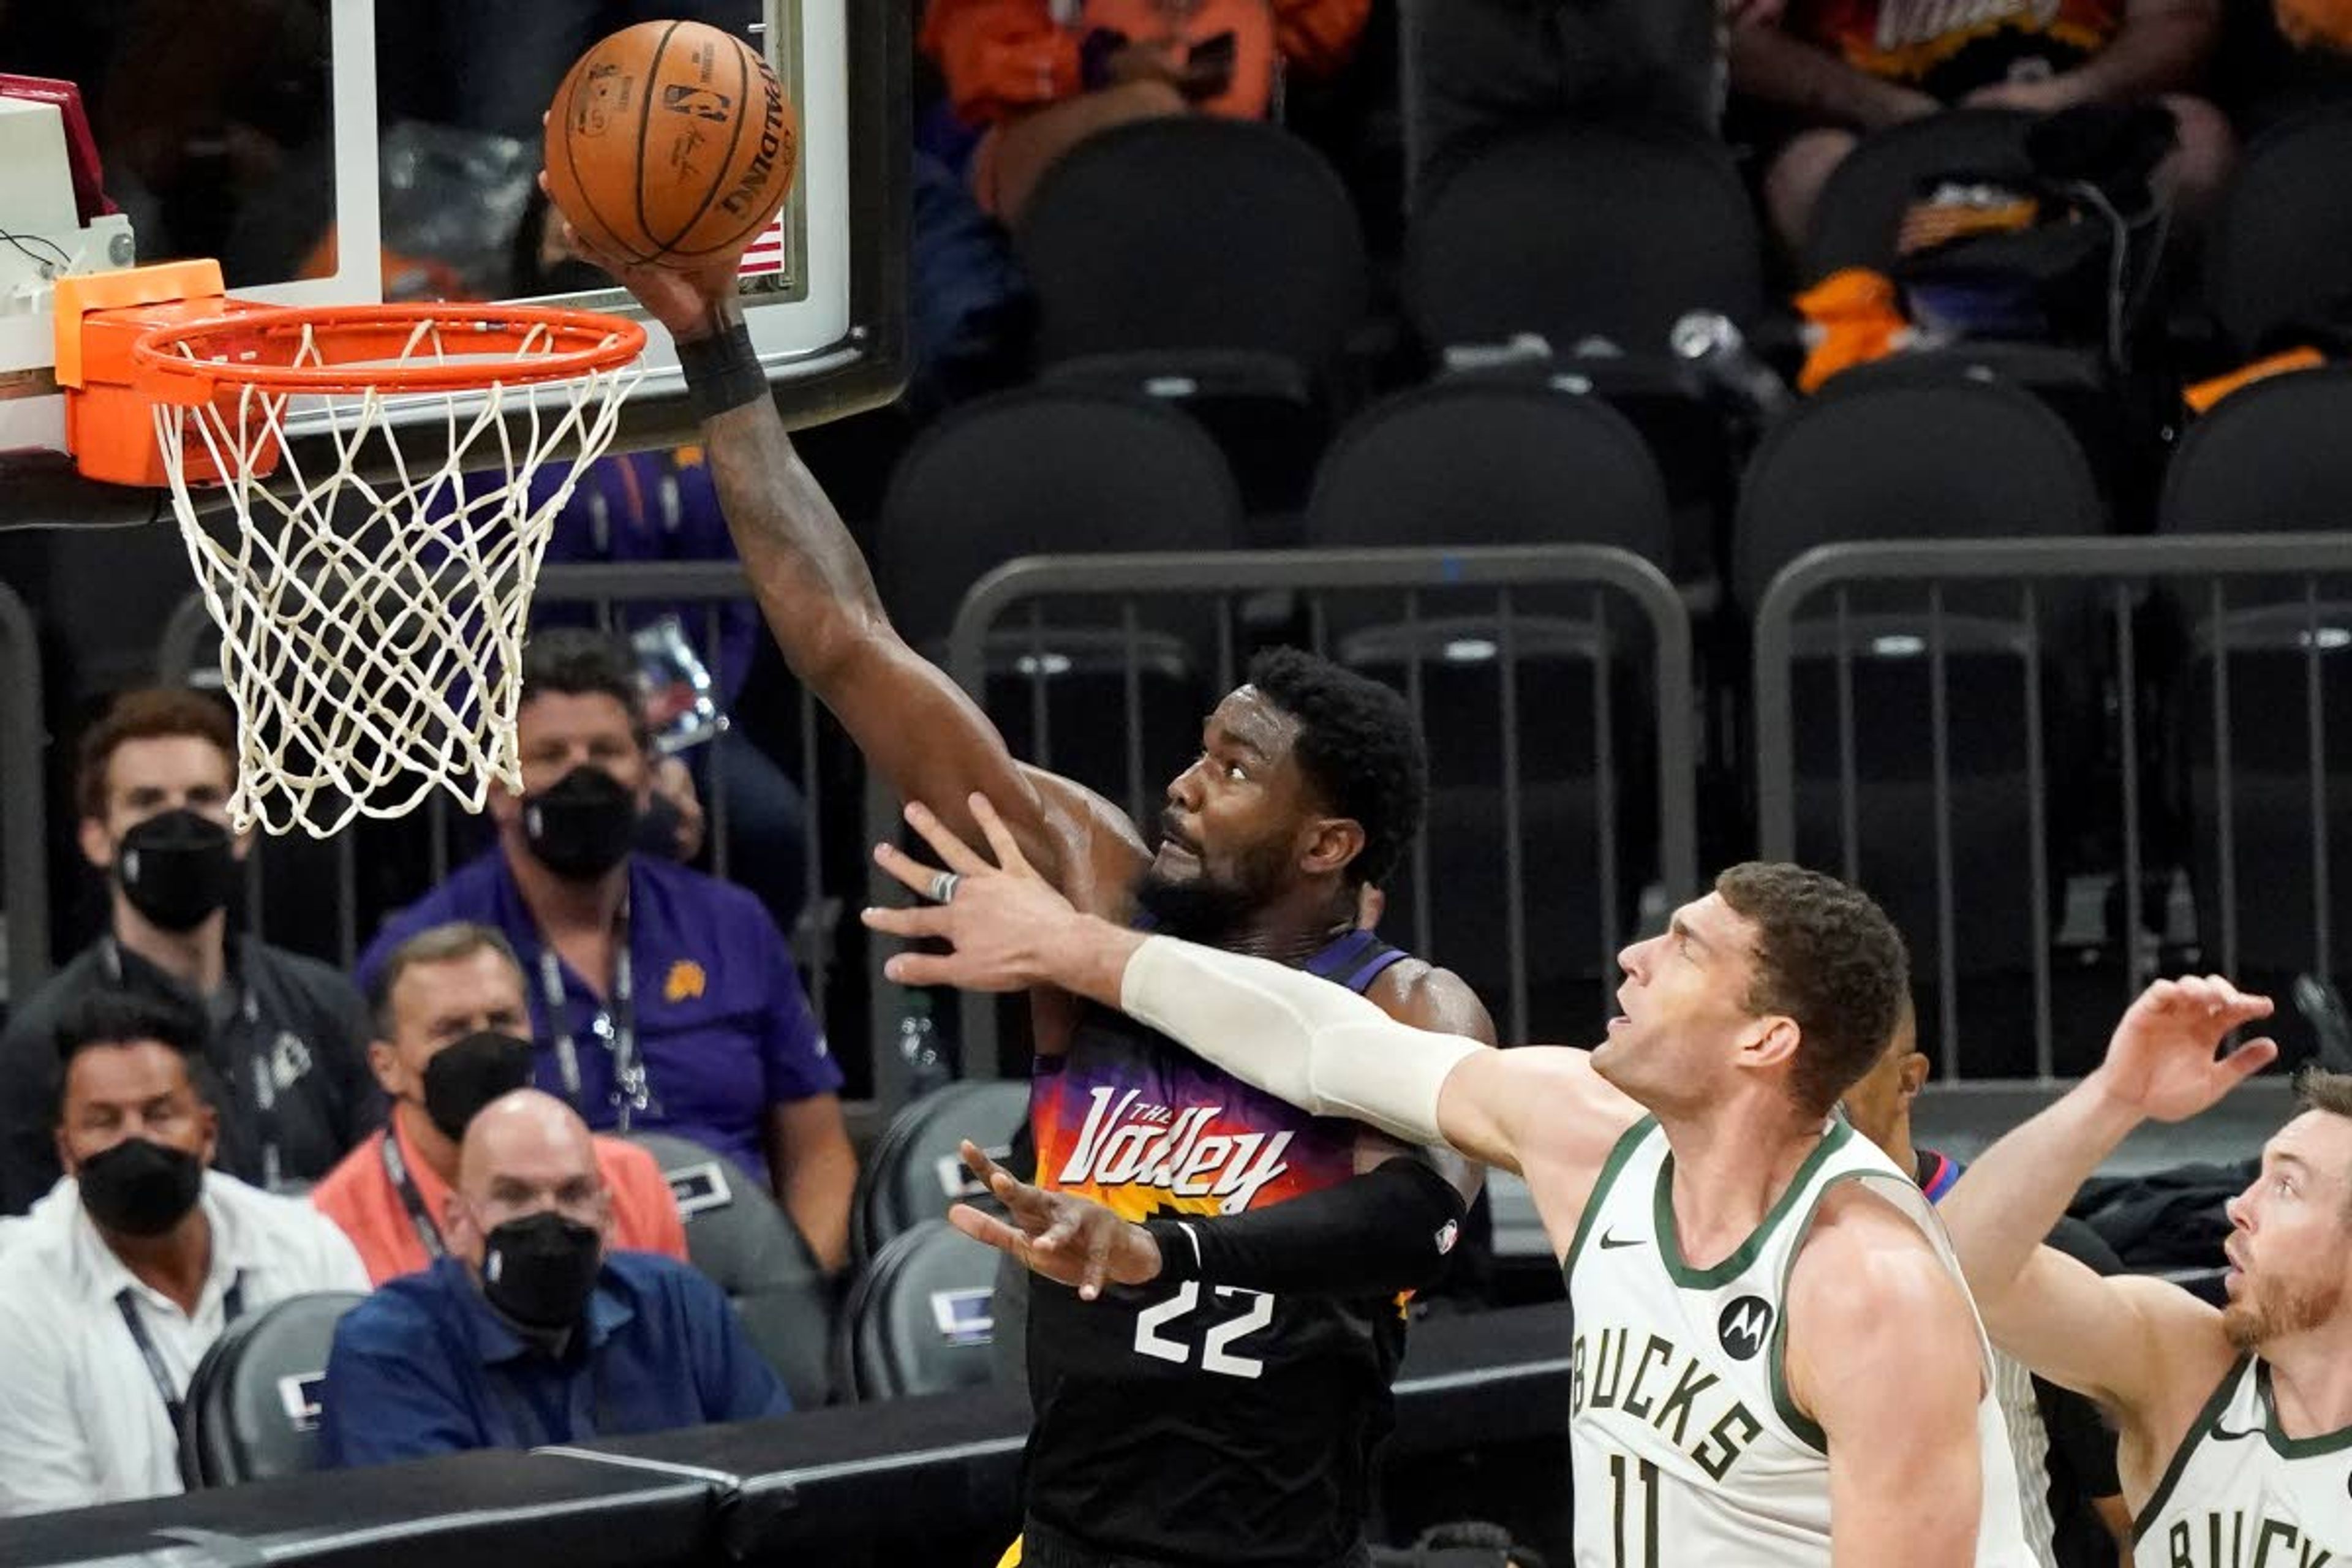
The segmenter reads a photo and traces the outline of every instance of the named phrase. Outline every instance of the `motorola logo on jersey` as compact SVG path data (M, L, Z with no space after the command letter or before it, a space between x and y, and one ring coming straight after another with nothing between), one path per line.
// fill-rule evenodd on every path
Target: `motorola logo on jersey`
M1761 1350L1774 1317L1772 1308L1763 1298L1752 1295L1740 1298L1727 1305L1718 1321L1718 1337L1725 1352L1742 1362L1753 1359Z

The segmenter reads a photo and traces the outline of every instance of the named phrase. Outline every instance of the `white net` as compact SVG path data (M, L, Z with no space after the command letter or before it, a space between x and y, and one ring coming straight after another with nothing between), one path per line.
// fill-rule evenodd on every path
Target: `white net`
M241 765L230 811L236 826L327 837L360 816L399 816L444 786L469 811L481 810L492 782L520 791L516 721L527 614L542 554L577 471L604 450L638 369L633 363L564 382L500 384L496 365L581 347L535 327L520 348L482 362L482 382L462 392L302 396L246 385L196 408L157 405L154 418L181 528L205 599L222 634L222 678L237 712ZM392 364L462 363L470 358L464 321L421 322ZM310 462L283 440L290 405L306 431L323 424L333 460ZM331 361L307 326L288 364L334 367L362 381L367 368ZM214 490L191 479L190 454L206 454L226 482ZM273 444L285 454L275 477L252 473Z

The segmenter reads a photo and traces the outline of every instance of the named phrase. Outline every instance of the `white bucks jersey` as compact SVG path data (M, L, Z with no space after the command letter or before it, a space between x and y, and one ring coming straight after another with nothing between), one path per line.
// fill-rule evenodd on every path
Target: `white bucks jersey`
M1674 1568L1831 1564L1830 1475L1822 1433L1790 1400L1783 1377L1785 1287L1819 1201L1834 1184L1862 1181L1915 1219L1958 1280L1959 1268L1918 1186L1840 1120L1833 1124L1755 1233L1721 1264L1701 1270L1684 1264L1671 1199L1673 1164L1664 1131L1649 1118L1626 1132L1604 1165L1565 1263L1574 1321L1570 1431L1575 1488L1575 1561L1579 1568ZM1990 1385L1978 1411L1983 1498L1975 1562L1982 1568L2035 1568L2019 1521L2019 1497L2003 1417Z
M2135 1528L2135 1565L2147 1568L2352 1568L2352 1428L2303 1440L2285 1437L2276 1423L2268 1364L2252 1357L2241 1359L2226 1375L2180 1445Z

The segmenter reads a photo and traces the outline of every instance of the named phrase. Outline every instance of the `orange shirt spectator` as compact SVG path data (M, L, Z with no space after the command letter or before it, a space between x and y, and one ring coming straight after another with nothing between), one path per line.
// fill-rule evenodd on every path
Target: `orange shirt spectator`
M1045 166L1085 137L1126 121L1189 110L1261 119L1272 112L1279 73L1286 63L1312 74L1326 74L1344 65L1368 19L1370 0L929 0L921 45L940 65L957 116L991 131L975 153L971 183L983 206L1004 216L1014 215Z
M373 1285L428 1268L440 1254L440 1220L451 1190L450 1181L426 1163L400 1130L397 1115L393 1128L370 1136L310 1193L312 1204L341 1228L356 1248ZM688 1258L683 1224L671 1191L650 1152L619 1140L600 1136L593 1139L596 1160L612 1200L614 1249L659 1253L682 1261ZM397 1168L406 1173L419 1206L413 1211L391 1173ZM383 1144L388 1136L395 1139L394 1159L386 1160Z
M506 938L492 927L453 921L422 931L398 944L383 960L372 999L377 1037L369 1047L370 1066L394 1105L389 1127L361 1142L310 1193L312 1203L351 1238L374 1283L423 1269L443 1255L442 1232L466 1124L488 1103L530 1081L533 1056L522 972ZM682 1220L661 1171L648 1152L616 1139L595 1138L594 1156L611 1201L614 1247L687 1258Z

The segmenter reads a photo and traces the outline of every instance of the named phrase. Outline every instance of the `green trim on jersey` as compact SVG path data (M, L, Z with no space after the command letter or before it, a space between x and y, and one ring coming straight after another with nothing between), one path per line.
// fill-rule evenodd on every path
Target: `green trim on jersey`
M2258 1393L2263 1410L2265 1436L2272 1449L2282 1458L2292 1460L2318 1457L2352 1447L2352 1426L2306 1438L2293 1438L2284 1435L2278 1423L2277 1405L2273 1394L2271 1368L2267 1362L2257 1362L2256 1375Z
M2149 1524L2157 1519L2179 1482L2194 1452L2216 1424L2233 1394L2252 1356L2241 1355L2225 1373L2176 1448L2156 1489L2134 1521L2132 1541L2136 1548Z
M1852 1127L1841 1119L1833 1121L1813 1152L1808 1155L1764 1219L1730 1256L1706 1269L1693 1268L1685 1262L1675 1215L1672 1188L1674 1160L1670 1148L1662 1160L1654 1203L1655 1230L1662 1260L1675 1284L1687 1289L1712 1289L1730 1281L1750 1266L1764 1244L1822 1163L1854 1136Z
M1785 1364L1790 1279L1801 1251L1801 1241L1792 1249L1775 1286L1775 1315L1768 1350L1767 1368L1774 1407L1793 1436L1826 1458L1827 1437L1818 1423L1796 1406L1786 1380ZM1796 1223L1800 1237L1808 1230L1822 1201L1843 1183L1866 1179L1878 1173L1863 1169L1839 1173L1822 1184Z
M1644 1138L1657 1126L1654 1116L1645 1115L1626 1130L1606 1157L1586 1202L1570 1247L1560 1263L1564 1279L1570 1274L1602 1204L1621 1170Z

